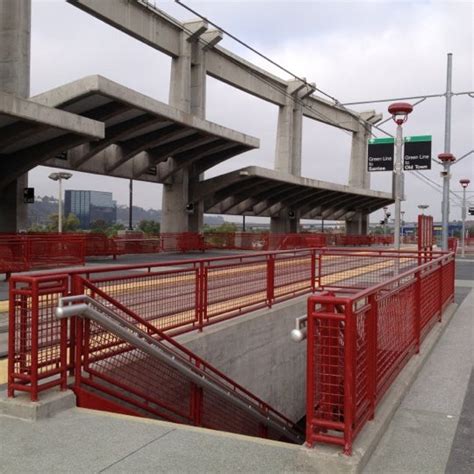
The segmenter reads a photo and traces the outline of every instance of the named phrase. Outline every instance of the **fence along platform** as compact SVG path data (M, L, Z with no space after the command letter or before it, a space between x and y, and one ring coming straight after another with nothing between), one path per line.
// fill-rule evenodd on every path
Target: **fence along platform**
M318 354L313 370L324 375L313 387L320 387L323 382L338 392L328 392L329 400L317 394L316 404L308 404L308 421L317 420L307 438L310 443L326 441L344 445L347 453L356 434L373 412L373 379L373 346L367 347L369 321L378 318L380 343L379 356L385 374L376 392L379 398L405 360L416 348L416 333L421 339L454 295L454 257L453 253L429 252L427 264L419 265L419 252L363 249L310 249L257 253L227 257L149 264L92 268L41 275L13 275L10 283L9 396L19 390L29 392L32 400L36 400L42 390L55 386L66 388L68 371L75 370L78 364L74 357L77 333L76 327L56 318L55 310L61 297L87 294L94 299L108 299L119 309L139 317L141 322L170 337L184 332L205 330L206 326L300 295L326 289L338 293L332 301L324 300L314 303L315 318L325 318L331 323L319 333ZM408 321L412 328L409 339L403 326ZM354 372L354 354L361 374ZM352 365L345 365L350 353ZM335 384L328 382L334 377L339 381ZM356 387L348 384L357 379ZM416 332L417 320L421 328ZM403 357L397 355L401 349Z

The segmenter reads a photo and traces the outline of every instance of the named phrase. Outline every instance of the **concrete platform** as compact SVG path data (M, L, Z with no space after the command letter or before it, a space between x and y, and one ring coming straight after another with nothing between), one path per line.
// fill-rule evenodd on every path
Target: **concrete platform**
M22 460L22 472L66 471L71 472L100 472L107 470L122 472L318 472L326 473L361 472L385 431L395 411L441 335L447 326L454 309L453 304L445 314L444 322L436 326L424 341L420 356L411 359L377 410L376 420L367 424L354 445L354 455L350 457L344 456L339 448L320 446L314 449L282 443L156 421L73 408L46 419L33 423L4 416L0 418L0 444L8 455L2 455L1 472L10 472L14 467L18 470L18 458ZM463 315L471 303L472 293L471 297L465 300L462 306Z

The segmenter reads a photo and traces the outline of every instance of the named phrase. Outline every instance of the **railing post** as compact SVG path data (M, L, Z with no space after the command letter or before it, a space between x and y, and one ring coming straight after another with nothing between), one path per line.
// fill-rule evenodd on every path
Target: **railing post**
M421 273L416 271L415 276L415 314L414 323L415 345L415 351L418 355L420 351L421 327Z
M316 290L316 250L312 248L311 253L311 291L314 293Z
M275 278L275 255L271 254L267 256L267 305L271 308L274 300L275 294L274 288Z
M346 302L345 307L344 357L344 452L347 456L352 454L352 444L355 401L355 361L356 357L355 350L355 338L356 336L354 320L354 316L352 308L352 302Z
M310 297L307 301L307 332L306 343L307 347L306 376L306 441L307 445L312 446L313 442L312 440L313 428L312 423L314 407L314 379L315 375L314 358L314 340L313 331L314 333L313 308L314 305Z
M39 308L38 301L38 283L35 279L32 284L31 309L31 380L31 391L30 395L31 401L38 401L38 340L39 336L38 332L39 328L38 313Z
M8 333L9 331L8 340L8 390L7 388L8 397L14 397L14 391L13 386L14 380L13 376L15 360L16 334L16 309L15 304L16 302L14 293L15 283L13 279L10 279L9 286L9 318ZM20 334L21 334L21 328L24 310L22 303L20 317ZM20 368L23 364L23 362L20 358ZM21 336L20 337L20 344L22 340ZM22 301L23 300L24 296L22 296Z
M438 277L439 305L439 316L438 321L441 322L442 320L443 303L442 292L442 288L443 282L442 273L443 267L442 262L441 260L438 264L439 268L438 267L438 272L439 276Z
M368 374L368 392L370 407L370 419L373 420L375 413L376 398L377 388L377 326L378 320L377 316L378 312L376 293L369 296L369 303L370 307L368 319L368 339L367 352Z
M195 291L197 318L198 329L201 333L203 329L205 315L207 314L207 272L204 266L204 262L200 262L197 270L196 277L196 286Z

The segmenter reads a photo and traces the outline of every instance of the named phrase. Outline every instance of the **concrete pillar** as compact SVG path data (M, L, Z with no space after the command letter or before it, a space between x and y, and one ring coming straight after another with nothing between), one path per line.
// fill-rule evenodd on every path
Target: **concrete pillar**
M205 118L206 88L206 77L205 52L197 41L188 41L189 36L182 32L180 46L180 55L172 59L169 104L185 112L194 114L201 118ZM175 174L170 184L164 184L162 205L161 232L198 232L202 229L203 221L203 202L193 203L195 209L191 212L186 211L186 207L190 202L190 184L195 180L204 178L196 173L193 167L186 168Z
M308 93L307 87L303 86L300 81L288 81L288 94L285 105L279 107L277 130L275 158L275 170L297 176L301 176L302 131L302 124L303 116L302 107L300 101L303 95ZM298 227L298 219L290 219L285 216L271 218L271 226L272 232L297 232ZM290 231L282 229L295 229Z
M27 98L30 92L30 55L31 33L31 0L0 0L0 91ZM20 229L26 229L27 223L27 208L23 201L23 188L28 185L28 178L26 174L1 190L0 188L0 232L15 232Z
M366 212L360 211L355 214L352 218L346 220L346 233L352 235L367 235L368 232L369 216Z
M370 137L370 127L365 128L361 125L358 132L353 132L352 137L349 178L349 186L365 189L370 189L370 174L367 170L368 141ZM346 228L348 234L359 234L366 235L368 231L368 215L361 212L356 213L350 220L346 220Z

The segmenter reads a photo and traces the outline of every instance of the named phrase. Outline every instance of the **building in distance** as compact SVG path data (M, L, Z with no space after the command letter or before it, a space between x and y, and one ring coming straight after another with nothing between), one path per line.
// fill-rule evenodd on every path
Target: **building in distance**
M65 215L72 213L78 217L81 229L90 229L93 222L102 221L108 225L112 225L116 223L117 208L116 203L112 198L112 193L99 191L85 190L65 190Z

